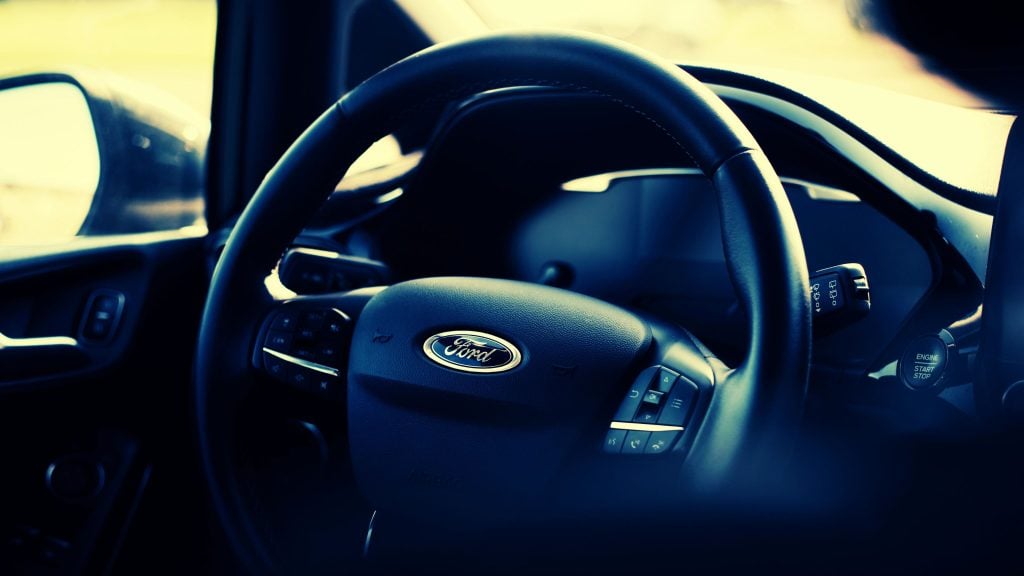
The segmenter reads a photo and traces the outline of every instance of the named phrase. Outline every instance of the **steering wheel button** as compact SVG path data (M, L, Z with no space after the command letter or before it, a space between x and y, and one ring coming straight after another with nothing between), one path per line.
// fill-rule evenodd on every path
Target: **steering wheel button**
M641 404L640 408L634 419L635 422L650 424L654 424L658 418L658 406L645 403Z
M645 454L657 454L666 452L670 449L679 432L671 431L664 431L662 432L652 432L645 450Z
M340 354L341 350L340 346L333 344L324 344L326 345L319 346L316 352L316 362L328 366L335 367L339 365Z
M300 367L294 366L289 366L287 373L287 382L294 387L304 390L309 390L312 382L314 378L310 371Z
M287 380L287 371L290 366L287 362L271 354L264 352L263 357L264 367L267 373L280 380Z
M271 329L276 330L285 331L289 332L294 331L297 325L297 314L292 312L280 312L275 316Z
M679 378L668 395L660 416L657 420L658 424L681 426L684 425L694 404L697 397L698 389L696 385L683 377Z
M627 430L611 429L608 432L605 438L604 445L604 452L608 453L617 454L621 452L627 434Z
M643 389L635 385L629 389L613 420L624 421L631 421L633 418L641 402L641 398L644 393Z
M312 362L316 362L318 360L317 355L313 350L306 348L296 348L292 353L295 357Z
M315 330L319 330L323 324L327 314L321 310L310 310L302 313L300 317L300 328L307 328Z
M643 454L652 433L645 431L630 431L626 434L622 448L621 453L626 454Z
M283 352L288 352L290 348L292 340L292 336L290 333L281 331L273 331L268 334L266 342L268 347Z
M658 391L664 393L668 393L671 389L678 377L678 374L668 369L663 368L659 370L658 378L654 383L653 388Z
M665 393L655 390L649 390L643 395L642 403L654 406L659 406L663 399Z
M325 398L329 398L335 396L335 390L337 386L337 379L326 375L316 374L312 381L311 390L318 395Z
M636 414L647 391L649 386L656 375L658 367L651 367L642 371L628 390L613 419L613 420L626 422L634 420Z
M345 325L346 323L344 319L337 317L332 317L323 325L323 335L326 337L338 337L342 335L345 329Z

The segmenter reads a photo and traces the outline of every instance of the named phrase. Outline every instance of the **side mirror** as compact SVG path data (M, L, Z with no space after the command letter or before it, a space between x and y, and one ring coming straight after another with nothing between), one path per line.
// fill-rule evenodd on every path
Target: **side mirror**
M9 87L0 93L0 157L0 243L40 243L54 238L74 236L85 221L100 180L100 157L94 125L85 95L75 84L53 81Z
M0 191L0 244L38 244L65 241L75 236L138 233L203 225L203 161L209 129L208 122L150 89L85 71L73 74L47 73L0 79Z

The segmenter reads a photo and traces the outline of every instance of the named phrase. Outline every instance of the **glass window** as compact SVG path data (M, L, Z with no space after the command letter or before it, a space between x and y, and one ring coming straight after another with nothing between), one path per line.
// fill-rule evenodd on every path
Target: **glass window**
M211 95L216 19L216 0L0 0L0 126L0 238L0 245L64 242L77 236L134 233L204 226L202 183Z
M594 32L620 38L678 62L728 67L756 71L771 68L856 81L941 102L972 107L982 107L988 104L947 80L928 71L917 56L883 35L869 30L857 12L858 3L850 0L640 0L618 1L568 0L467 0L488 25L498 29L533 27L558 27Z

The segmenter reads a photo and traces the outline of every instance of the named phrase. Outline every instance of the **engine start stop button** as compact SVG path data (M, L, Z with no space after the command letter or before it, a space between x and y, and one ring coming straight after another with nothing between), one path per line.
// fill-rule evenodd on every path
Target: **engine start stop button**
M915 390L920 390L937 386L942 379L946 370L948 362L947 344L938 336L930 335L917 338L910 343L899 360L898 373L904 385Z

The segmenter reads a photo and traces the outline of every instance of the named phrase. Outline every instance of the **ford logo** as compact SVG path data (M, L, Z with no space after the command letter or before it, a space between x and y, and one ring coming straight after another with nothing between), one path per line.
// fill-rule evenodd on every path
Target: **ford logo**
M460 330L440 333L430 337L423 343L423 351L429 359L443 366L461 371L479 373L496 373L511 370L521 363L521 354L517 348L508 341L486 333Z

